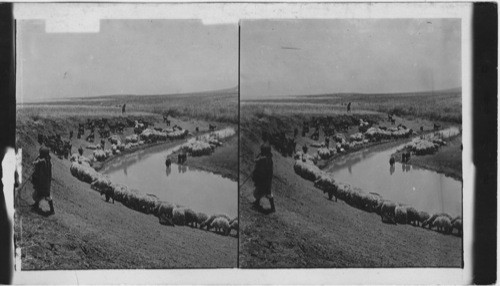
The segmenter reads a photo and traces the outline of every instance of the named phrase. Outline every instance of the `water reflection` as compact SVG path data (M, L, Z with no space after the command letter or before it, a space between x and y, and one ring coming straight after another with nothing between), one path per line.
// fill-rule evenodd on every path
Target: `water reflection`
M376 192L380 194L385 198L393 201L412 205L418 209L433 213L442 212L448 213L451 215L460 215L462 203L462 182L435 172L415 167L409 164L395 163L394 166L389 166L389 173L385 167L390 157L401 145L383 150L375 150L371 152L361 151L347 155L340 161L329 164L325 171L332 173L337 181L350 184L360 188L368 192ZM451 130L444 130L439 133L445 138L458 132L458 128Z
M155 148L149 152L141 152L141 156L125 156L117 158L113 163L106 167L104 173L108 175L113 182L126 185L131 188L137 189L143 193L148 193L156 195L162 200L190 207L195 210L204 212L208 214L219 213L225 213L232 217L237 216L237 182L231 180L215 174L184 165L172 163L170 168L165 167L165 153L166 147L161 148ZM237 158L237 153L233 155Z

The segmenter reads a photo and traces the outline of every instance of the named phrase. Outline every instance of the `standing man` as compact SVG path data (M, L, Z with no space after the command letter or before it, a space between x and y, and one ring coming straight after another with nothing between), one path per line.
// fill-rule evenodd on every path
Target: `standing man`
M33 163L34 167L34 171L32 179L33 184L34 188L33 199L35 202L32 206L34 210L39 210L39 203L43 198L49 203L50 209L50 215L55 213L52 199L50 195L51 182L52 178L52 166L49 153L49 149L43 145L39 151L39 156Z
M257 157L255 161L256 162L254 171L252 177L255 187L254 193L253 193L255 200L253 203L253 207L259 210L261 209L260 201L262 197L266 197L269 201L271 206L270 212L275 212L275 208L274 199L271 191L273 174L273 164L271 148L268 141L267 134L263 134L263 139L264 141L260 148L260 153Z
M350 112L351 108L351 102L349 102L347 106L347 112Z
M126 107L126 103L124 103L122 107L122 114L126 113L125 112Z

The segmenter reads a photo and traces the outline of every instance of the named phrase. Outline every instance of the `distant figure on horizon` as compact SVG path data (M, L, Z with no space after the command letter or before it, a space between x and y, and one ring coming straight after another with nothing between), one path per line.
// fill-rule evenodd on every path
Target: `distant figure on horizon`
M349 102L347 106L347 112L350 112L351 108L351 102Z
M122 114L126 113L125 112L126 107L126 103L124 103L122 107Z

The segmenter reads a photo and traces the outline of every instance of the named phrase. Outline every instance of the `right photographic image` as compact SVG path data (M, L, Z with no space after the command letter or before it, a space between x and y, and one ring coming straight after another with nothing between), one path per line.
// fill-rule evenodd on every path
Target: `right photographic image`
M433 267L464 268L462 224L463 209L462 142L462 58L461 19L449 18L378 19L240 20L240 58L239 245L239 266L243 268L394 268Z

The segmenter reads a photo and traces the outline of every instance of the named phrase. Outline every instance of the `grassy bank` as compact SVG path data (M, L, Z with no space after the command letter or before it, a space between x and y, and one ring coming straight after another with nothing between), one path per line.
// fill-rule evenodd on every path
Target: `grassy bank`
M80 182L69 173L70 162L52 155L53 172L52 191L56 214L51 216L31 210L33 186L29 181L20 192L19 205L16 210L15 237L17 246L21 248L22 270L51 269L129 269L200 268L237 267L237 239L187 227L170 227L159 224L157 217L132 210L118 203L108 203L86 183ZM31 173L31 163L38 154L37 133L52 134L58 133L67 139L70 128L76 132L78 124L89 118L104 117L121 117L121 109L111 107L62 105L49 105L18 107L17 132L18 140L23 151L23 180L27 179ZM200 132L208 130L208 122L198 119L181 120L173 119L172 124L177 124L193 133L196 126L200 128ZM157 126L163 127L161 115L144 111L128 110L126 116L142 118L155 122ZM80 146L89 145L83 140L72 138L73 152ZM44 211L48 211L48 204L44 201L40 204ZM90 156L93 150L84 149L84 156ZM122 137L130 134L132 130L128 127ZM209 160L200 163L210 163Z
M408 225L392 225L382 223L378 215L354 208L342 201L331 201L310 182L295 174L293 169L294 161L291 157L285 158L273 149L274 170L272 188L275 199L277 213L266 215L251 208L254 187L251 179L242 185L240 191L240 265L245 268L304 267L441 267L462 267L462 241L460 237L443 235L439 233ZM241 107L240 184L250 175L254 166L253 158L258 153L261 142L260 137L263 131L271 133L283 130L291 137L294 126L301 129L302 120L315 116L345 116L345 110L339 105L325 103L319 104L314 100L305 103L292 101L276 102L271 103L255 101ZM432 120L397 116L396 121L416 130L422 125L428 131L432 126ZM365 112L357 107L351 116L366 116L384 126L390 126L386 114L379 113L374 110ZM314 142L309 138L298 135L298 146ZM346 134L357 132L357 128L351 127ZM270 206L265 198L262 202L266 209ZM309 148L308 154L316 153L316 148ZM321 131L319 142L325 140Z

